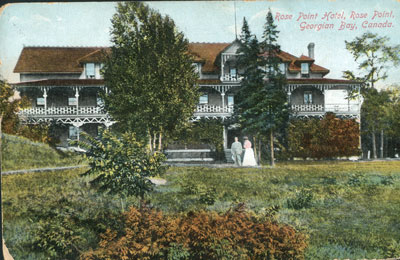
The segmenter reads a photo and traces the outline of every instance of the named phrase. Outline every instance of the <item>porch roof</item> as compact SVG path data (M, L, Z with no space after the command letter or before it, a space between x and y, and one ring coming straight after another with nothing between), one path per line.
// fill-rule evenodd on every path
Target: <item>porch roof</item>
M33 81L23 82L11 84L17 87L32 86L42 87L53 86L104 86L104 80L102 79L48 79L44 80Z
M342 79L319 78L318 78L295 78L291 79L287 79L287 84L301 84L305 85L320 84L353 84L351 85L358 84L362 84L362 82L348 80Z

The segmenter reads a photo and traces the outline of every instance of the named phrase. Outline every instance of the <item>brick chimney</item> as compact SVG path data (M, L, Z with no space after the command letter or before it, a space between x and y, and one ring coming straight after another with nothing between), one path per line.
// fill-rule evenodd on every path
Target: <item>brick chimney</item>
M308 47L308 57L312 58L313 60L314 58L314 49L315 45L312 41L311 43L309 43L307 47Z

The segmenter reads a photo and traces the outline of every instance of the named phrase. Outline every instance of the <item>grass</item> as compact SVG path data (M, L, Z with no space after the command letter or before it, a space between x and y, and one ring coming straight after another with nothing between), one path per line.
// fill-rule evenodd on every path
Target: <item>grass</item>
M2 170L5 171L27 169L47 167L67 166L80 164L81 156L75 155L71 153L65 153L58 151L51 147L45 144L37 142L33 142L26 138L3 134L3 161Z
M287 223L309 235L309 246L306 252L306 259L349 259L396 257L400 255L400 161L389 162L314 162L278 164L274 169L237 168L171 167L164 177L168 181L167 185L158 186L149 198L153 206L170 213L204 209L224 212L237 202L244 202L250 211L260 215L268 215L282 223ZM5 236L7 244L15 259L64 259L59 255L54 257L54 252L68 252L68 248L78 247L76 254L95 246L98 241L98 235L111 225L118 230L118 217L125 206L138 203L133 197L121 205L121 198L102 194L88 188L85 178L79 177L80 170L7 176L3 177ZM65 228L61 230L56 224L74 230L74 236L67 237L64 248L53 245L54 250L46 251L38 245L46 239L51 242L53 236L60 240L60 234L65 234ZM45 224L50 218L52 225Z

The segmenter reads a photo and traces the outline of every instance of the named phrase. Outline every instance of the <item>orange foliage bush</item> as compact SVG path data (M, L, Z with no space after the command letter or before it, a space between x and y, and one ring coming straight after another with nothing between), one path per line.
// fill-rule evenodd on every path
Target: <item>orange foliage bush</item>
M343 119L337 118L333 113L327 113L323 119L311 119L293 120L289 126L289 134L288 138L289 142L289 149L293 157L312 158L316 158L318 159L325 158L346 157L358 155L360 154L359 145L359 138L360 134L359 125L354 119Z
M303 259L303 253L307 245L305 236L289 226L275 223L267 219L258 218L248 213L238 210L229 211L224 214L202 211L174 216L168 216L157 210L146 208L141 209L131 208L125 215L125 224L123 232L109 230L103 234L98 249L87 252L81 255L81 260L114 259L286 259Z

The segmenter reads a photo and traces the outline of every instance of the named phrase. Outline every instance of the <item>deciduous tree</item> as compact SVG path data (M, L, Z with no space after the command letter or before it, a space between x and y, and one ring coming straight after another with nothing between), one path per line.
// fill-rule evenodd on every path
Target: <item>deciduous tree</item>
M172 133L191 117L195 109L199 94L195 85L198 76L192 65L192 60L188 50L188 42L183 33L179 31L170 17L164 16L140 2L126 2L117 4L117 11L112 20L112 46L103 70L105 83L110 91L105 97L105 107L115 119L119 121L122 129L136 132L139 137L146 137L152 148L156 148L155 139L158 135L158 149L161 149L162 136Z
M371 90L375 88L375 85L378 81L386 79L388 76L387 72L390 66L398 66L400 63L400 45L389 46L389 37L367 32L356 38L352 41L345 41L346 48L352 55L354 59L358 64L359 75L357 75L353 72L348 70L343 72L344 77L351 80L359 80L365 82L361 92L365 100L363 107L364 111L374 110L374 107L366 107L370 104L376 103L377 96L375 91ZM371 136L372 144L373 157L377 158L376 145L376 131L380 130L383 138L383 129L377 128L377 124L382 125L382 123L379 123L380 118L373 115L368 116L368 112L362 114L361 120L365 120L364 125L368 128L362 130L370 132ZM368 100L370 98L373 100Z

